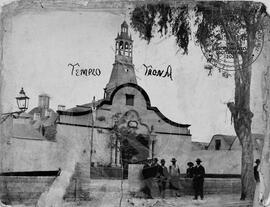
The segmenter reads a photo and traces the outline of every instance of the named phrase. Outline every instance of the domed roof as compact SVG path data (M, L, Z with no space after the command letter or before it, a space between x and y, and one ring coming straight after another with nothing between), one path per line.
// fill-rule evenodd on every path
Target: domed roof
M116 40L120 39L123 40L121 39L127 40L133 42L131 35L131 33L129 36L128 31L128 25L126 21L124 21L121 25L121 31L120 35L118 32L116 39Z

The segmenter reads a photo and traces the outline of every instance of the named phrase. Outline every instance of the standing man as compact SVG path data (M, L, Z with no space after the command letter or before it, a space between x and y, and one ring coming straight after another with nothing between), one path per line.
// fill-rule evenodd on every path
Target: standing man
M153 175L154 177L158 177L159 175L158 174L160 170L160 166L161 167L158 163L158 158L154 158L153 160L153 164L152 162L151 166L153 170Z
M158 192L159 190L159 183L160 169L161 167L159 163L158 162L158 158L153 158L152 164L151 165L152 175L153 179L152 177L152 183L153 181L152 186L153 192Z
M144 165L143 170L142 168L142 173L144 184L143 190L142 191L146 194L146 198L149 199L153 199L152 195L151 191L152 193L152 183L153 173L149 162L151 162L147 160Z
M172 192L175 192L175 196L180 196L179 192L180 188L179 185L180 173L180 169L178 165L176 163L177 160L174 158L172 158L171 163L172 161L172 165L169 166L170 185L170 190L171 188Z
M195 194L195 195L194 199L197 200L199 195L203 201L204 194L203 196L203 186L205 173L205 169L204 168L201 164L202 161L198 158L196 161L196 165L193 169L193 176L194 174L193 181L193 186Z
M159 187L159 191L162 198L165 198L165 194L166 184L169 176L167 168L165 165L165 160L163 159L161 159L161 165L159 169L159 176L158 180L159 179L158 183Z
M256 159L255 163L257 164L254 166L254 177L256 181L257 184L258 182L259 184L260 180L258 169L260 163L260 159Z

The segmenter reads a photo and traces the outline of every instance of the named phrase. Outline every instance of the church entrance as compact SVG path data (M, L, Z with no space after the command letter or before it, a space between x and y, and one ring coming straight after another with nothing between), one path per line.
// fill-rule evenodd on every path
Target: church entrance
M124 138L122 142L121 151L121 163L123 166L123 177L126 178L128 177L128 164L130 164L144 161L145 160L149 157L149 136L140 134L138 135L134 135L131 137L129 136Z
M122 115L121 113L116 113L113 117L114 122L114 127L112 131L113 136L112 142L116 143L113 144L115 153L112 153L112 161L114 160L117 167L119 163L124 169L123 177L127 179L128 173L128 165L130 164L143 162L150 157L152 157L152 142L150 138L151 132L147 124L142 122L142 120L139 115L137 111L133 110L129 110Z

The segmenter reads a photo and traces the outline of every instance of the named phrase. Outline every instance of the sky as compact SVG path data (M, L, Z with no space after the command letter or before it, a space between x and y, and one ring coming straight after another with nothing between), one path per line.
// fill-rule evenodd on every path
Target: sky
M79 104L89 103L95 95L97 100L103 98L103 90L108 82L114 61L115 38L120 29L121 23L125 20L129 23L128 16L116 12L78 11L53 11L40 13L25 13L15 16L11 20L11 24L4 37L4 68L2 72L4 79L2 94L2 107L4 112L17 111L15 99L22 86L30 99L29 110L38 105L38 94L45 93L51 97L50 107L57 111L57 105L61 104L69 108ZM178 123L191 124L192 140L208 142L214 134L222 134L235 135L230 119L230 114L225 103L233 100L234 92L233 78L224 78L215 70L212 76L208 76L204 66L206 61L199 46L191 42L188 55L182 55L176 46L174 37L167 36L160 38L158 34L149 44L139 38L138 34L128 27L134 41L133 48L133 59L138 85L142 86L149 95L152 106L156 106L168 118ZM79 77L71 74L71 68L68 64L80 63L81 68L99 68L101 72L100 76ZM151 65L156 69L165 70L171 64L173 79L150 76L145 76L145 69L142 64Z

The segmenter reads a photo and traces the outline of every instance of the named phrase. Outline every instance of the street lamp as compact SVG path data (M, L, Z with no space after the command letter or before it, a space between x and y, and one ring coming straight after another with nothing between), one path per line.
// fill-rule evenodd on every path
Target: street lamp
M27 110L28 108L29 101L29 97L28 96L27 97L23 88L22 87L20 93L19 91L19 96L16 97L18 107L21 113L22 112L23 112Z
M21 113L25 112L28 108L29 99L31 99L27 96L26 95L22 87L20 93L19 91L19 96L16 97L17 103L19 110L19 111L4 113L1 114L1 118L0 123L1 124L7 120L7 118L11 116L15 118L19 117Z

